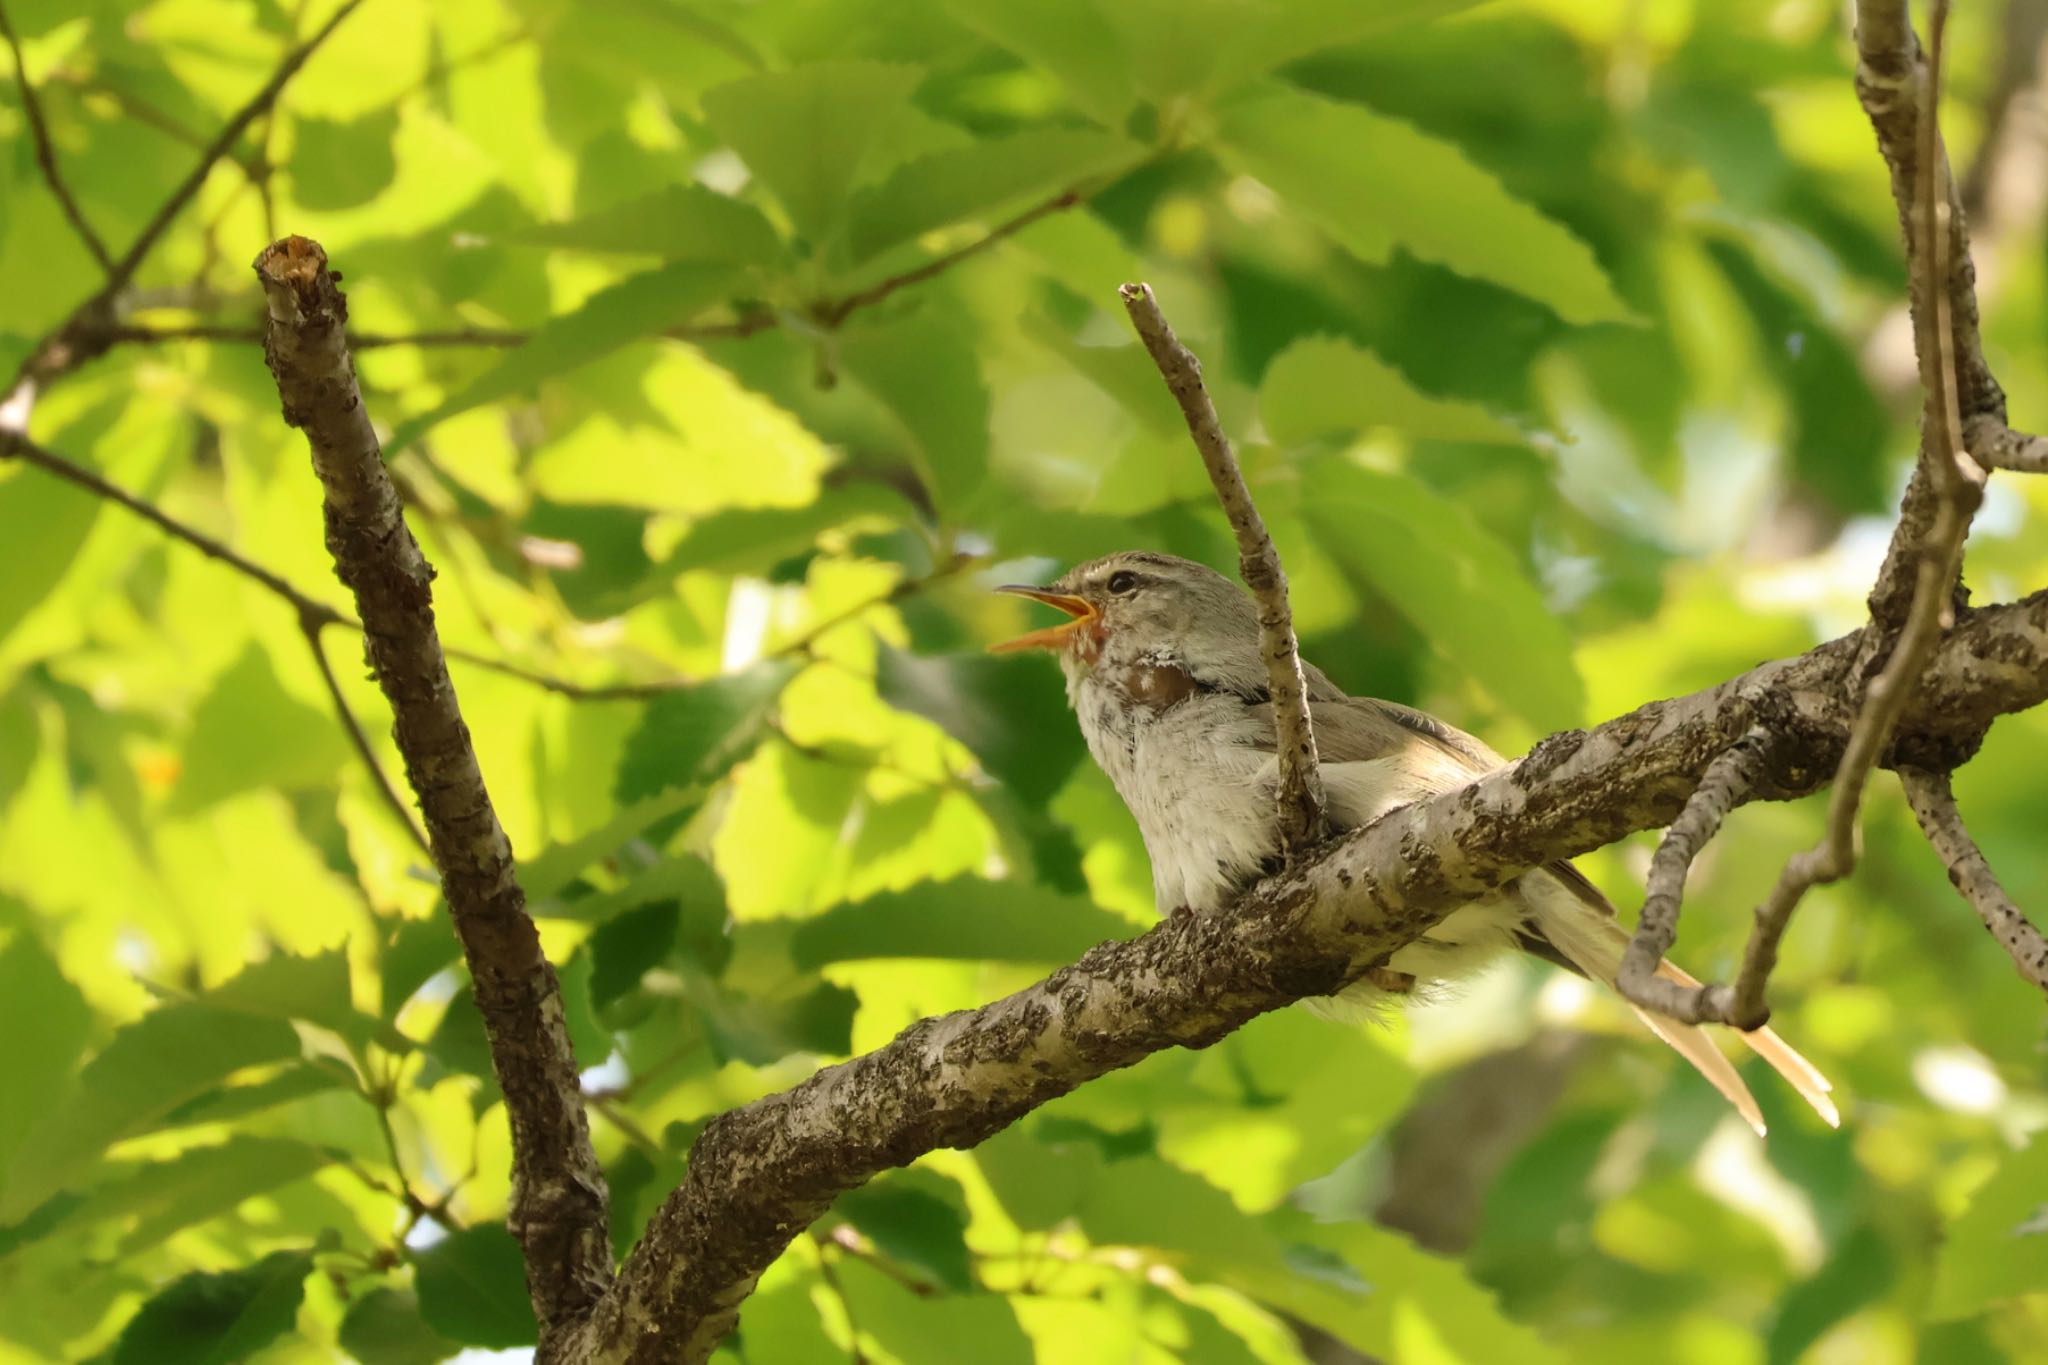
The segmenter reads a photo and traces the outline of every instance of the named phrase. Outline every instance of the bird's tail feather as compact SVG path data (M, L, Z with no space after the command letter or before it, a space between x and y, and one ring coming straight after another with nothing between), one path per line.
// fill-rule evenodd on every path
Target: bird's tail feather
M1612 987L1629 938L1589 882L1582 889L1566 879L1539 872L1524 878L1525 893L1540 933L1591 978ZM1631 1006L1646 1026L1687 1060L1721 1093L1760 1135L1766 1129L1757 1105L1739 1074L1703 1029ZM1754 1052L1782 1076L1831 1127L1839 1125L1839 1113L1830 1095L1831 1085L1814 1066L1768 1027L1738 1034ZM1699 986L1699 981L1667 961L1658 967L1658 975L1687 986Z

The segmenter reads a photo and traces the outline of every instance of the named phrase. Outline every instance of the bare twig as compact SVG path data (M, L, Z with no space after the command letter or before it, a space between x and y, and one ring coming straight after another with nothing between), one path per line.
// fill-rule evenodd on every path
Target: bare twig
M854 312L882 301L898 291L933 278L985 251L1043 218L1082 203L1083 195L1079 188L1069 188L1046 201L1027 209L995 226L978 239L914 268L886 278L871 286L838 299L818 304L812 313L827 328L837 328Z
M1956 199L1934 124L1935 93L1909 20L1907 0L1859 0L1856 12L1857 67L1856 88L1889 171L1892 191L1910 258L1911 304L1916 350L1924 365L1933 344L1937 300L1947 309L1946 335L1954 357L1954 393L1959 415L1966 425L1987 417L2002 426L2006 417L2005 397L1985 358L1978 325L1974 268L1969 251L1965 218ZM1867 678L1879 668L1910 609L1922 547L1929 543L1938 497L1936 457L1929 447L1939 433L1923 425L1921 453L1901 503L1900 516L1869 598L1871 616L1886 629L1869 634L1854 673ZM1922 192L1932 185L1949 205L1942 231L1944 266L1937 270L1921 243L1931 199ZM1930 143L1937 166L1924 166L1921 143Z
M75 233L102 270L111 274L114 268L112 257L75 199L61 173L38 95L29 77L23 52L5 7L0 5L0 33L11 51L19 89L39 165L48 186Z
M1808 889L1846 876L1856 865L1860 802L1871 771L1883 754L1952 609L1951 593L1959 572L1963 541L1982 494L1983 471L1964 448L1960 407L1956 300L1950 288L1952 251L1968 249L1950 230L1958 214L1939 133L1938 110L1947 0L1936 0L1930 26L1930 57L1916 69L1924 88L1918 93L1909 251L1916 296L1926 305L1917 311L1917 349L1926 401L1918 473L1931 493L1931 515L1912 554L1913 585L1906 613L1881 671L1868 684L1830 788L1825 833L1815 846L1791 856L1755 916L1752 930L1734 984L1678 993L1691 1007L1689 1022L1705 1017L1753 1031L1769 1021L1766 986L1791 917ZM1878 612L1873 594L1873 625L1880 634L1887 621Z
M368 658L396 716L394 735L422 811L445 895L470 972L512 1127L515 1169L509 1225L521 1243L543 1345L584 1316L611 1282L607 1191L593 1150L557 978L541 946L515 873L511 850L488 795L434 627L429 568L405 522L358 388L344 333L345 305L318 244L288 237L266 249L255 265L271 311L266 353L289 423L306 433L325 498L328 546L365 624Z
M1978 463L1988 468L2035 474L2048 473L2048 438L2019 432L1991 418L1977 418L1966 429L1967 447Z
M357 9L362 0L344 0L326 22L303 42L290 49L266 81L221 128L200 155L199 162L159 208L113 268L106 292L114 293L127 284L161 236L202 187L215 164L227 156L235 143L256 119L271 108L287 84L335 30Z
M1615 988L1631 1002L1689 1023L1700 1021L1705 987L1691 987L1657 973L1675 939L1685 885L1693 862L1715 836L1725 816L1751 796L1760 778L1771 741L1770 731L1757 726L1710 763L1700 783L1666 833L1653 858L1640 919L1617 972Z
M290 49L263 85L228 121L202 151L196 166L160 205L126 252L110 266L102 286L30 350L0 396L0 404L9 403L99 356L112 344L105 335L116 321L118 299L162 235L197 194L217 163L230 155L234 145L251 123L274 104L286 85L325 40L360 4L362 0L346 0L307 41Z
M261 325L206 323L157 325L125 323L107 327L101 334L108 344L162 344L183 341L203 341L261 345L266 331ZM513 348L530 339L530 333L514 329L472 327L412 333L350 333L350 343L355 350L401 347L454 347Z
M1081 190L1071 188L996 225L980 238L911 269L844 296L820 299L796 313L827 329L840 328L853 314L887 299L899 291L934 278L1048 216L1083 202ZM42 378L71 369L117 344L149 345L189 341L261 344L266 332L261 325L209 322L155 325L83 319L70 332L70 343L59 364L41 369ZM512 348L526 343L533 334L525 329L475 326L405 333L351 332L349 341L354 351L393 347L453 347ZM763 308L746 308L729 320L680 324L661 333L665 338L689 342L741 339L783 326L790 315Z
M14 457L130 511L175 538L266 588L295 609L301 620L311 620L320 625L355 624L352 619L307 594L268 569L252 561L230 547L165 514L153 504L110 483L97 474L33 442L19 432L0 430L0 457Z
M301 616L299 628L311 652L337 715L382 799L421 850L431 856L431 848L425 835L414 822L411 810L392 784L347 700L321 642L321 630L326 621Z
M1258 602L1262 653L1270 681L1277 734L1279 825L1283 849L1291 855L1322 841L1330 831L1304 677L1288 599L1286 578L1277 552L1254 503L1202 380L1199 361L1173 334L1146 283L1121 285L1119 293L1140 337L1180 406L1239 546L1241 575Z
M15 457L81 489L120 506L209 557L262 586L293 608L301 622L310 620L322 627L343 627L360 632L361 624L353 617L315 599L280 576L218 540L169 515L150 502L112 484L90 470L29 440L18 432L0 428L0 459ZM448 658L517 679L565 697L586 701L647 699L692 686L696 679L672 678L630 684L583 685L468 649L449 647L443 650Z
M1907 767L1899 770L1900 781L1921 828L1948 870L1949 880L1977 914L1987 930L2012 959L2022 978L2048 994L2048 940L2027 918L2004 889L1965 826L1947 774Z

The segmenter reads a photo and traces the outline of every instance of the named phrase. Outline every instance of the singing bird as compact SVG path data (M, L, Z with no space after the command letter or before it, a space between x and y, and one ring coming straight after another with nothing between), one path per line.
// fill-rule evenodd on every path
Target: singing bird
M1164 554L1132 551L1081 564L1048 586L1009 585L1002 589L1058 608L1071 619L994 647L1000 652L1043 647L1056 653L1088 748L1136 819L1150 858L1159 911L1218 912L1274 865L1277 855L1276 734L1254 600L1240 586L1204 565ZM1628 938L1604 896L1569 862L1557 861L1523 874L1482 900L1460 906L1344 995L1349 1000L1467 976L1504 951L1519 949L1612 987ZM1468 784L1505 761L1480 741L1424 712L1387 701L1347 696L1306 660L1303 665L1330 815L1338 830L1360 827L1399 806ZM1700 1072L1761 1135L1765 1126L1753 1095L1704 1030L1638 1009L1642 1022ZM1769 1028L1739 1035L1830 1124L1839 1123L1826 1078ZM1693 979L1666 962L1659 973L1689 985Z

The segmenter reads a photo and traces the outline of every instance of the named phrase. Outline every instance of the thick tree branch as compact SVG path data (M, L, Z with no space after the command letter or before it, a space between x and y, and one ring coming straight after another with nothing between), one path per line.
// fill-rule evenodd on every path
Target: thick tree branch
M1037 985L980 1009L918 1022L883 1049L822 1071L799 1086L715 1118L693 1148L685 1181L665 1202L589 1323L548 1359L563 1361L702 1361L734 1321L757 1276L844 1191L935 1148L972 1146L1051 1098L1164 1047L1207 1045L1259 1013L1339 988L1456 908L1529 867L1580 854L1673 818L1720 755L1759 725L1780 738L1755 788L1761 799L1791 799L1819 788L1835 770L1856 718L1843 686L1865 631L1690 696L1651 704L1591 731L1553 735L1518 763L1345 835L1257 888L1227 915L1174 917L1138 939L1102 945ZM1901 727L1918 750L1950 753L1973 742L1987 718L2048 700L2048 591L2020 602L1973 611L1941 645Z
M1261 645L1273 701L1277 744L1279 828L1283 850L1291 856L1322 841L1330 832L1304 676L1287 593L1287 580L1276 549L1259 514L1202 379L1200 361L1176 338L1146 283L1121 285L1119 292L1139 336L1180 407L1239 546L1241 576L1258 603Z
M2048 940L2028 919L2005 890L1965 826L1947 774L1906 767L1898 773L1910 805L1927 838L1947 868L1949 879L2012 960L2022 977L2048 995Z
M107 248L84 214L61 173L38 95L30 79L19 40L4 6L0 6L0 34L10 50L15 67L17 83L38 161L44 179L77 237L103 270L111 274L115 265Z
M516 879L510 846L491 805L437 637L431 603L431 572L409 530L358 389L344 331L345 303L317 243L288 237L266 249L255 264L272 319L265 351L290 425L305 431L324 494L328 547L364 621L368 660L393 709L397 744L425 819L436 865L469 969L512 1127L515 1170L509 1224L521 1244L544 1343L586 1313L611 1280L607 1190L591 1143L559 988Z

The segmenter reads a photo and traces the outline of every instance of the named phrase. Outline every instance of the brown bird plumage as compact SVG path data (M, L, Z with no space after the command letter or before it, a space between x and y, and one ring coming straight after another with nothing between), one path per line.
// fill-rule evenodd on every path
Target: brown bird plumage
M1049 586L1006 588L1058 607L1071 619L998 647L1053 649L1090 750L1135 816L1151 859L1159 910L1219 911L1277 860L1275 732L1253 601L1236 583L1193 561L1146 552L1125 552L1080 565ZM1628 940L1606 898L1568 862L1557 862L1524 874L1493 895L1455 910L1346 996L1465 977L1504 950L1521 949L1611 986ZM1303 662L1331 818L1339 830L1358 827L1403 804L1467 784L1505 761L1482 742L1419 710L1374 699L1348 697L1317 669ZM1645 1024L1703 1074L1760 1134L1765 1128L1757 1104L1735 1069L1702 1029L1636 1010ZM1768 1028L1739 1035L1832 1125L1839 1121L1825 1078ZM1692 980L1666 963L1662 973L1682 981Z

